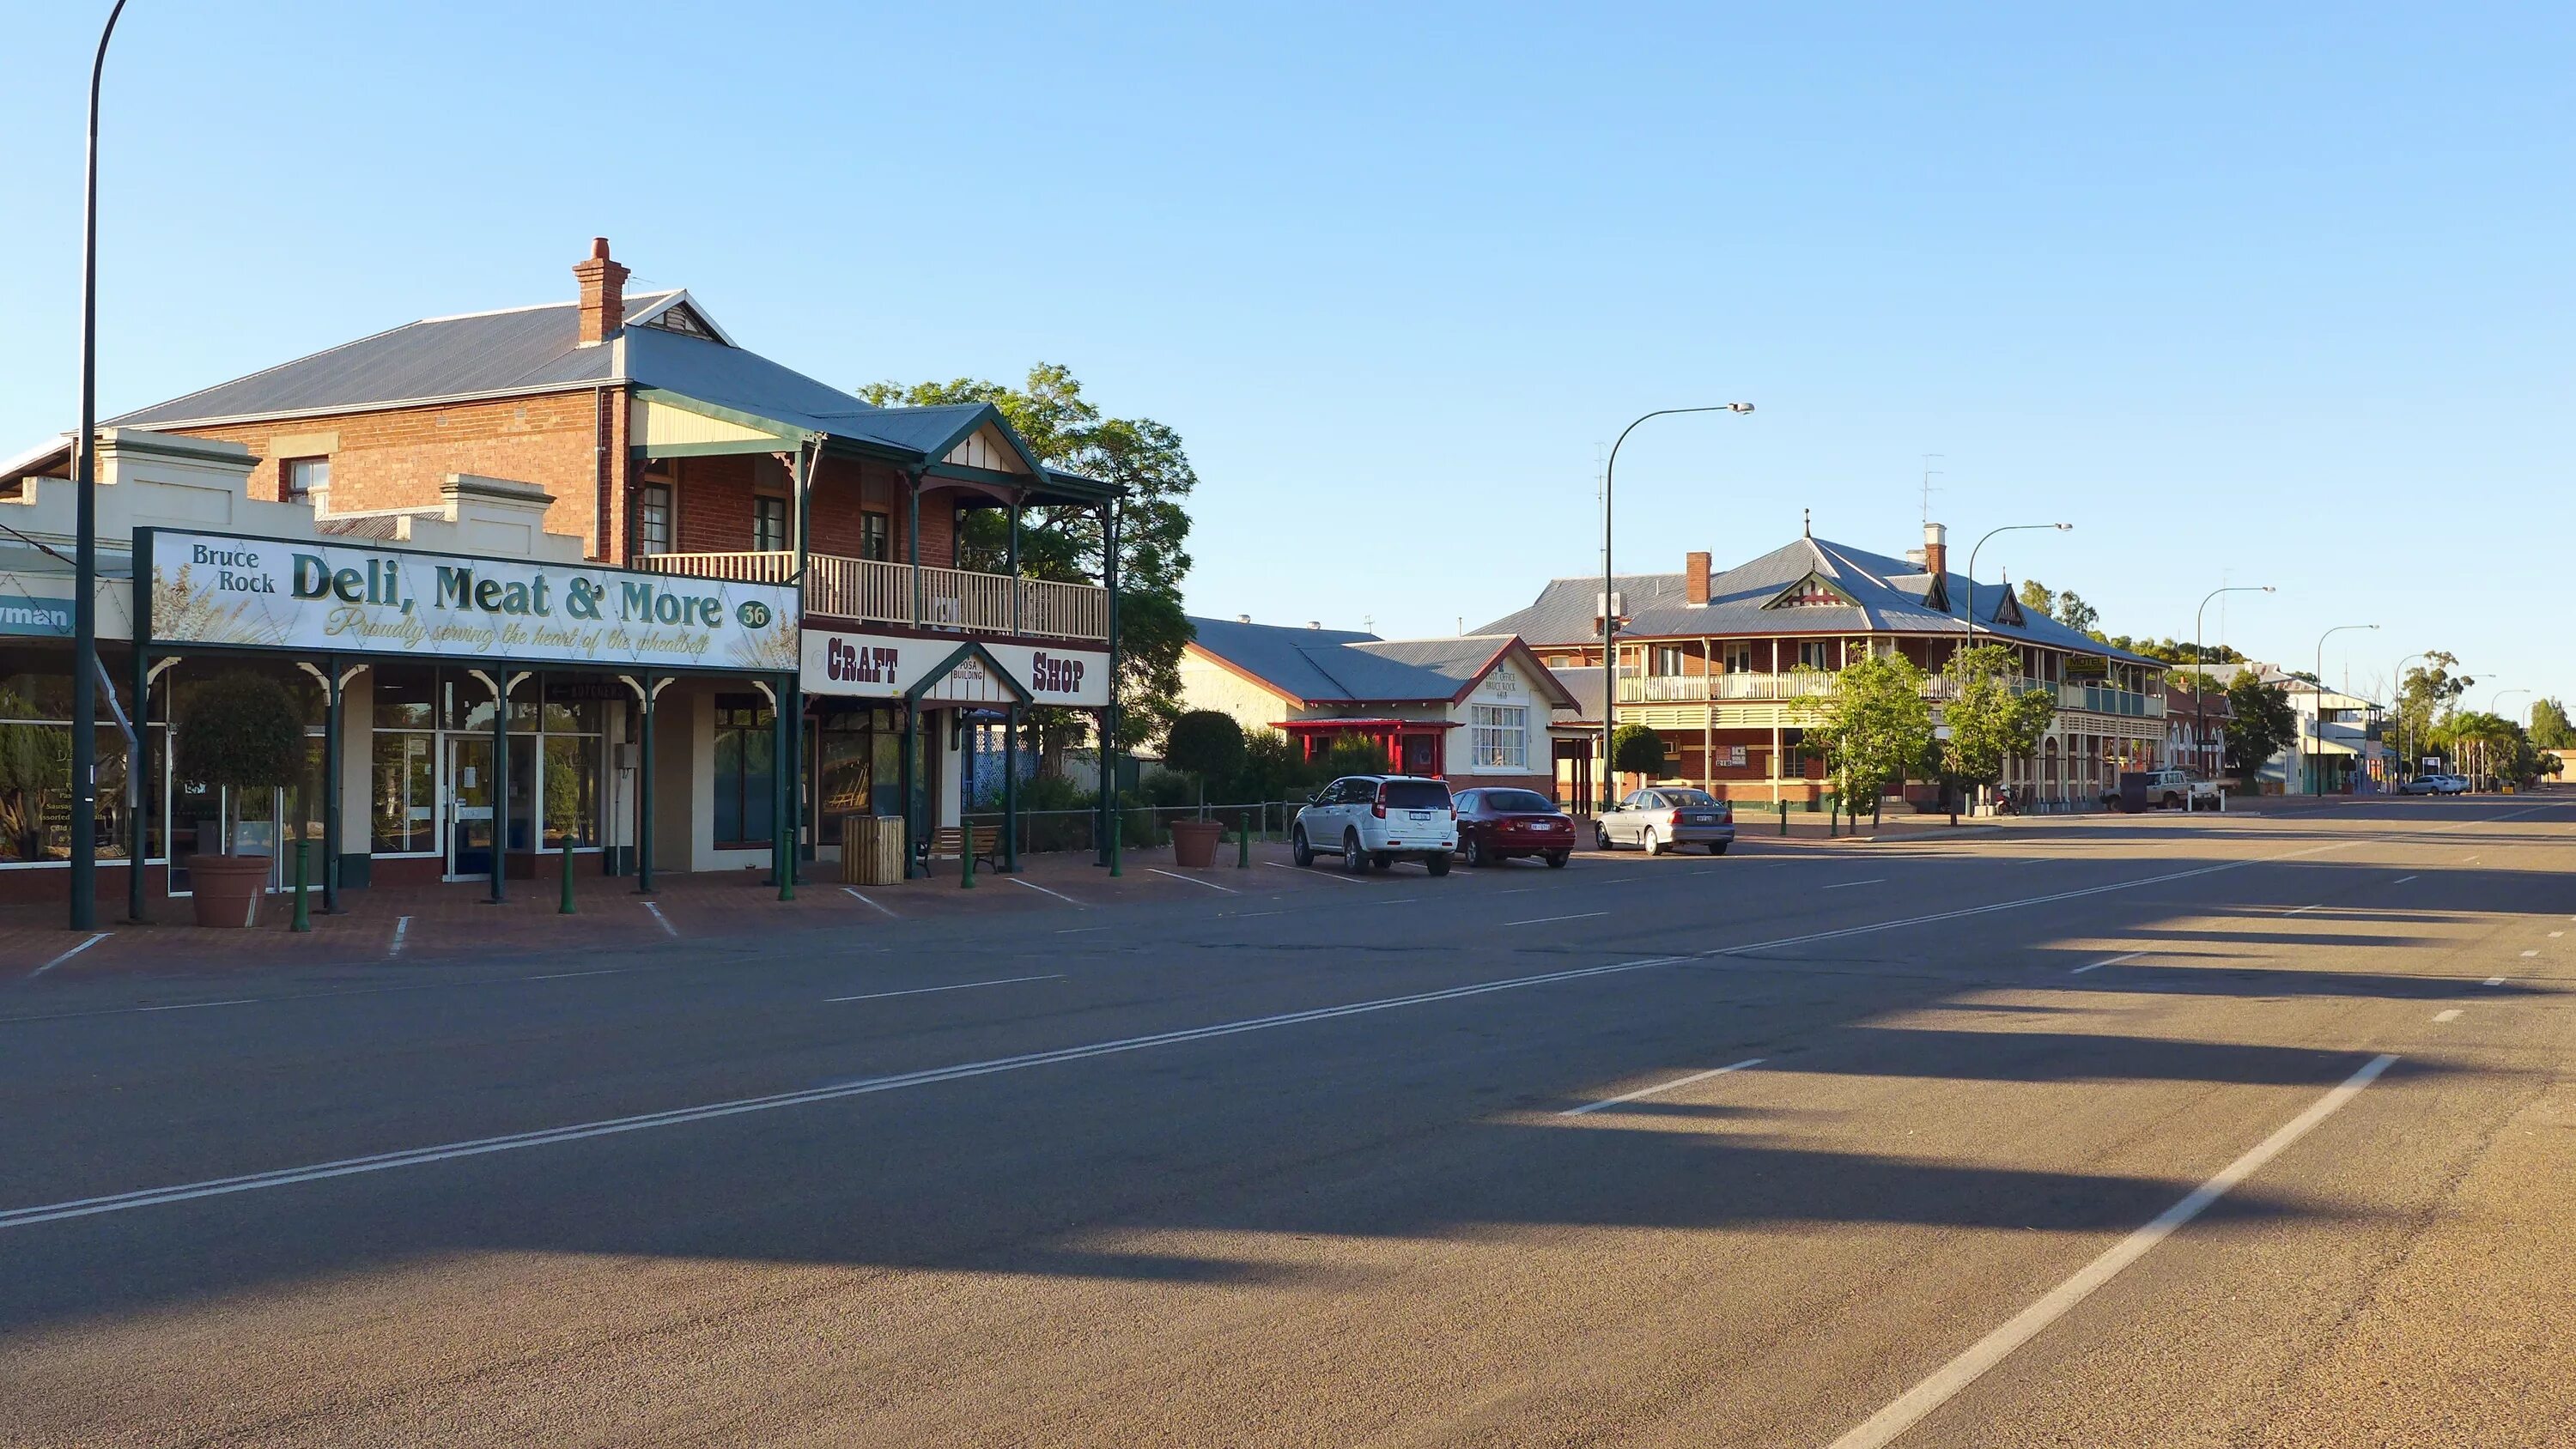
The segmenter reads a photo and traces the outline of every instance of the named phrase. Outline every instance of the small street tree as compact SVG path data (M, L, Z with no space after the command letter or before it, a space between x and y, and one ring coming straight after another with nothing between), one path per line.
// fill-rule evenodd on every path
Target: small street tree
M1865 793L1873 802L1873 823L1886 787L1903 782L1931 758L1933 729L1924 671L1900 654L1866 656L1836 673L1830 694L1802 698L1798 705L1810 746L1824 749L1847 802Z
M1164 766L1194 776L1199 791L1199 818L1206 819L1208 786L1211 778L1230 778L1243 768L1248 750L1241 726L1232 716L1213 710L1191 710L1178 715L1167 731L1164 749Z
M2228 763L2248 785L2262 765L2297 737L2298 717L2284 685L2263 683L2252 671L2240 671L2226 690L2232 716L2226 725Z
M2531 708L2529 733L2532 743L2539 748L2553 750L2576 744L2576 724L2572 724L2564 705L2555 697L2544 697L2535 701Z
M1611 767L1614 774L1639 775L1641 782L1664 773L1665 753L1662 737L1650 727L1632 724L1619 726L1613 734Z
M1943 671L1953 694L1941 713L1950 737L1940 743L1939 760L1944 781L1958 787L1991 787L2000 781L2010 759L2034 756L2058 706L2052 689L2019 690L2020 664L2014 649L1988 644L1955 652Z

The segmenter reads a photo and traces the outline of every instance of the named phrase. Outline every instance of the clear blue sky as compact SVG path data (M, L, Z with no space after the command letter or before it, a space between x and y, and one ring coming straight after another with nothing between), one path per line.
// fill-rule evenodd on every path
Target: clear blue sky
M2230 577L2283 590L2230 600L2227 638L2261 657L2308 661L2326 624L2379 620L2381 633L2336 635L2326 669L2366 686L2412 649L2453 648L2481 680L2576 695L2563 638L2576 190L2566 99L2576 11L2525 7L1930 7L956 7L234 3L135 0L111 60L105 138L101 389L106 410L146 403L416 317L566 297L588 237L607 234L644 284L687 284L747 344L832 382L1019 373L1037 358L1069 363L1106 408L1179 428L1202 474L1190 604L1200 612L1443 634L1523 605L1546 577L1597 569L1597 461L1622 424L1647 407L1749 398L1755 417L1652 422L1620 462L1619 560L1670 569L1693 547L1736 561L1779 545L1812 507L1820 535L1896 553L1918 540L1920 454L1944 453L1934 508L1960 546L1995 522L2067 519L2077 532L1998 539L1980 569L2079 588L2114 632L2185 635L2200 594ZM13 91L0 182L12 204L0 251L15 342L0 358L0 449L67 427L73 417L80 104L99 3L4 2Z

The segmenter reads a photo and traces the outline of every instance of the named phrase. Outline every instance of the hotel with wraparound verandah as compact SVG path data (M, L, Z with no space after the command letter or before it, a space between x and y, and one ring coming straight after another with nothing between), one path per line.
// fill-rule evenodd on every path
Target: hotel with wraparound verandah
M1899 654L1936 676L1969 636L1970 580L1950 568L1943 525L1926 524L1924 546L1899 559L1806 535L1734 568L1714 572L1709 552L1688 552L1678 573L1619 575L1608 598L1616 645L1617 721L1652 727L1664 742L1665 781L1692 783L1739 802L1815 803L1825 791L1826 763L1804 747L1800 699L1830 690L1832 673L1869 654ZM1976 643L2007 646L2020 660L2021 688L2054 691L2059 710L2036 755L2010 762L2005 781L2021 798L2047 806L2082 808L2116 785L2120 771L2159 765L2167 752L2165 664L2103 643L2020 604L2007 578L1973 588ZM1555 776L1561 800L1592 799L1602 706L1602 581L1597 577L1551 580L1530 607L1485 625L1478 633L1520 635L1579 701L1556 731ZM1909 797L1929 805L1937 787L1920 781L1904 787ZM1948 681L1935 677L1927 683L1936 716Z
M1114 538L1120 490L1043 466L990 405L879 409L741 347L688 291L625 292L626 271L599 242L559 303L413 322L108 421L98 446L102 663L119 696L98 738L100 895L111 895L139 838L147 893L186 890L186 858L199 848L326 836L335 889L387 882L507 880L565 844L605 873L764 867L781 851L831 858L850 815L902 815L918 840L978 798L976 733L1004 734L1035 704L1106 714L1115 662L1114 573L1095 584L1024 578L1015 567L1023 509L1083 514ZM68 755L71 458L65 437L0 463L0 605L0 708L20 755L0 780L0 897L55 895L71 837ZM305 701L314 757L308 783L268 801L197 801L168 756L169 709L191 679L223 667L273 672ZM1009 517L1000 570L958 567L960 521L977 509ZM261 559L225 589L222 564L196 562L230 537ZM129 726L145 763L132 801L123 784Z

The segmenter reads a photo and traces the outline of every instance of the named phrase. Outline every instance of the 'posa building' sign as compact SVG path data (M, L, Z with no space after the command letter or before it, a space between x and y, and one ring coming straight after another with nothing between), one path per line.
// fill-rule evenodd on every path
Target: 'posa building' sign
M463 657L780 672L798 667L796 602L792 588L599 567L149 529L137 532L138 567L149 579L142 633L155 644L215 644L329 653Z

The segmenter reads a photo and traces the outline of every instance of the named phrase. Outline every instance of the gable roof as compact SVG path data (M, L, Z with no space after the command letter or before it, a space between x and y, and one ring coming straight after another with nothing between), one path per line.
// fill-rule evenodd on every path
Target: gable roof
M938 462L960 440L990 425L1018 452L1032 482L1059 495L1038 501L1098 501L1118 494L1118 486L1043 466L993 405L983 403L928 407L879 407L738 345L685 289L670 289L627 296L620 331L605 344L580 345L577 301L416 321L108 420L102 425L168 429L536 394L601 384L622 384L662 392L822 438L845 451L965 475ZM669 326L679 308L703 328Z
M1303 704L1383 704L1451 701L1467 695L1505 655L1520 650L1534 686L1552 695L1563 695L1562 686L1509 634L1392 642L1361 631L1325 630L1193 617L1193 648L1282 695Z
M1707 605L1688 604L1686 574L1622 574L1612 583L1622 602L1624 638L1845 635L1875 633L1964 633L1969 581L1953 570L1937 580L1920 565L1817 538L1804 537L1712 577ZM1549 580L1531 606L1488 623L1478 632L1518 634L1538 648L1599 642L1596 602L1602 586L1597 577ZM2036 612L2004 623L1993 620L2006 586L1989 582L1976 587L1978 631L2003 638L2139 663L2156 662L2106 644ZM1853 602L1846 606L1809 604L1770 608L1812 577Z

